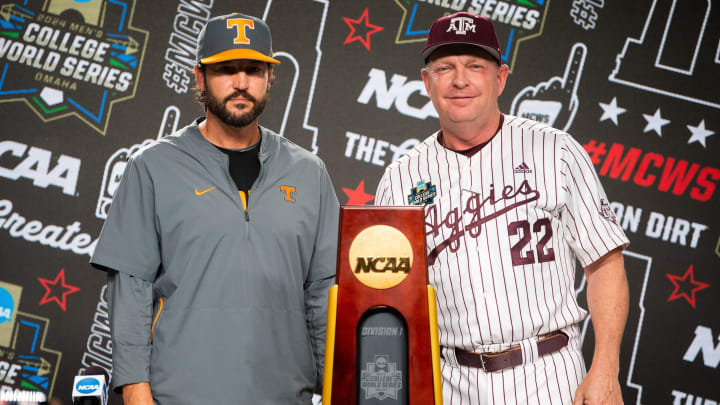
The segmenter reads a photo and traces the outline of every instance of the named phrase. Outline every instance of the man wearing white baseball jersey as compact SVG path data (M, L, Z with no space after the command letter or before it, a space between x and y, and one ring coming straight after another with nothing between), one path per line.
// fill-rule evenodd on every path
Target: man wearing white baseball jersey
M423 54L426 64L421 76L439 117L441 129L386 169L375 196L377 205L425 205L428 275L437 292L438 320L442 359L443 395L445 405L476 404L622 404L619 380L619 349L628 309L628 289L621 251L629 243L608 205L608 200L585 150L568 134L537 122L500 113L498 102L508 76L508 67L501 63L500 47L491 21L463 11L434 21ZM596 343L592 364L587 374L581 351L579 324L588 314L575 300L574 281L576 259L583 265L587 279L588 308L593 322Z

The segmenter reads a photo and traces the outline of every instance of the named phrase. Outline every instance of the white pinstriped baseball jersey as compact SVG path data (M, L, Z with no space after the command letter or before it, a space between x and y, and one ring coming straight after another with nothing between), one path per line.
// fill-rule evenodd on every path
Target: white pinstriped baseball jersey
M425 208L429 280L437 291L439 337L440 345L481 352L506 349L509 344L571 326L583 320L588 312L578 306L574 292L576 257L584 267L610 251L629 242L610 210L607 198L587 154L579 144L567 134L534 121L506 115L499 131L480 151L470 157L444 148L433 134L405 156L387 167L376 192L375 205L407 205L433 199Z

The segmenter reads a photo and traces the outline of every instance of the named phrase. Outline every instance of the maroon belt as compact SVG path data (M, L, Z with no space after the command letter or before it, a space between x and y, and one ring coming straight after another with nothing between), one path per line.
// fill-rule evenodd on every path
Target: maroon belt
M523 363L521 346L515 346L499 352L491 353L481 353L469 352L458 348L454 348L457 361L461 366L480 368L486 371L497 371L507 368L514 367ZM559 331L537 340L538 355L541 356L557 351L566 346L568 342L568 336L564 333Z

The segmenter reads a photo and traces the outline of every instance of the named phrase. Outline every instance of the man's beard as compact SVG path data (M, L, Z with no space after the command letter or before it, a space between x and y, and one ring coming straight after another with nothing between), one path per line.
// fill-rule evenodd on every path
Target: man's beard
M206 109L210 111L224 123L230 126L241 127L245 127L257 119L264 110L269 94L269 92L259 101L244 90L239 90L225 98L222 102L210 92L206 84L206 90L203 91L205 100ZM249 112L238 115L235 115L226 108L226 104L233 98L238 96L242 96L253 103L253 107Z

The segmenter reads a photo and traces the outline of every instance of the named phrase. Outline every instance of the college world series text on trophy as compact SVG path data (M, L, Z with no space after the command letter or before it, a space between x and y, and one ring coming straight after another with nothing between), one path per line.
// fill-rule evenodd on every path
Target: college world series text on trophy
M424 214L422 207L341 207L336 285L331 288L329 298L323 399L323 405L357 405L386 404L390 405L425 404L441 405L440 364L434 289L428 283L425 256Z

